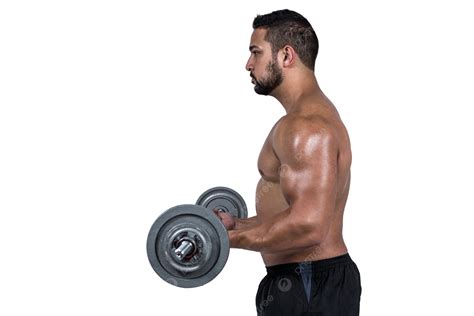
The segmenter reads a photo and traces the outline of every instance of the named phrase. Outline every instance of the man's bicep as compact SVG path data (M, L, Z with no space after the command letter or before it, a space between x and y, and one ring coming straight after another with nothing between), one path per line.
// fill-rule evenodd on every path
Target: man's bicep
M307 215L323 212L328 209L332 209L335 204L337 176L337 149L331 135L318 134L308 135L301 146L289 146L280 155L281 166L280 173L280 183L283 194L294 212L302 211Z

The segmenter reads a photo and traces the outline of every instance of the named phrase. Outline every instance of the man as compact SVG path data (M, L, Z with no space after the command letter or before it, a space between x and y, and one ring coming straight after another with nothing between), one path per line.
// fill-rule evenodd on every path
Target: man
M216 212L228 230L231 247L251 250L260 252L267 270L267 275L260 283L256 299L258 315L358 315L361 290L359 270L350 257L342 236L343 214L349 191L350 179L351 153L349 136L334 106L320 89L314 73L314 67L318 49L318 39L309 22L298 13L286 9L255 17L249 50L251 54L246 65L258 94L274 96L283 106L287 113L274 126L264 144L258 159L258 167L262 177L257 186L256 197L256 216L243 220L234 218L227 214Z

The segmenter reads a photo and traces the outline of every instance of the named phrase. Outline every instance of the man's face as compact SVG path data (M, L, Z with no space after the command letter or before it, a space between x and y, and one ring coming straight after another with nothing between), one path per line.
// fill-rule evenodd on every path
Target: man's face
M252 82L255 86L254 89L257 94L268 95L281 84L283 78L281 69L277 63L276 58L273 58L270 42L264 40L267 30L259 28L252 33L251 42L249 48L251 54L245 68L249 71L252 78Z

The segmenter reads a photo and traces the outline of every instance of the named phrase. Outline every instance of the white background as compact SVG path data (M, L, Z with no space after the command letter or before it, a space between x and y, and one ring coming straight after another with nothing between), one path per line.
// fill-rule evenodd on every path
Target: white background
M0 14L0 315L255 315L254 296L265 269L257 253L232 249L227 265L217 278L202 288L180 289L163 282L150 267L145 252L146 233L157 216L174 204L193 203L202 191L217 184L232 187L243 195L253 216L254 188L259 177L256 166L257 154L271 126L285 113L275 99L255 95L245 68L252 21L256 15L287 7L305 15L313 25L321 41L316 71L321 87L338 108L351 136L353 151L353 183L346 211L344 235L351 255L361 270L363 290L360 315L473 315L472 196L473 161L472 90L474 65L473 20L468 1L317 1L268 1L238 2L180 1L165 4L157 1L1 1Z

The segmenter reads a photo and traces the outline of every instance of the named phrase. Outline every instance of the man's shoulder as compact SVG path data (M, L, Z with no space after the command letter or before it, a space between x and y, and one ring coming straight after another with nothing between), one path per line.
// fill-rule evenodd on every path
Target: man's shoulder
M333 133L333 127L328 119L321 115L317 114L306 114L292 113L284 116L275 124L274 132L274 136L279 138L282 137L286 138L303 137L307 137L319 135L329 135Z
M276 152L291 152L304 153L307 151L313 151L320 147L333 146L335 143L336 135L332 126L323 116L317 115L306 115L290 114L281 118L275 127L272 139L273 147Z

